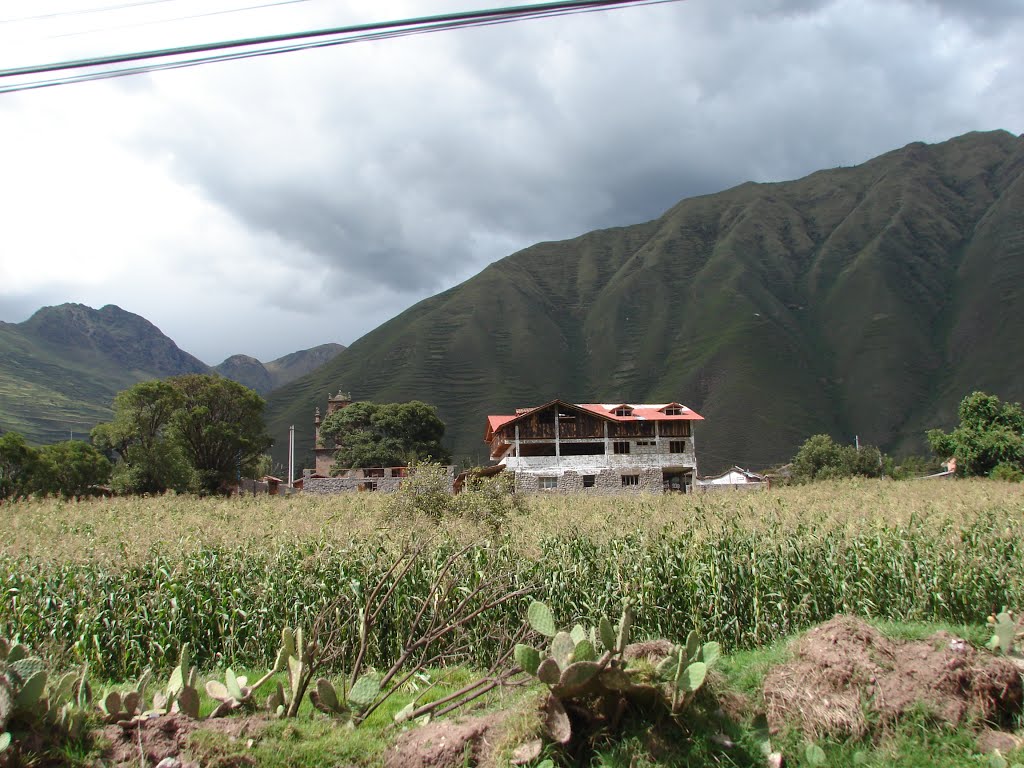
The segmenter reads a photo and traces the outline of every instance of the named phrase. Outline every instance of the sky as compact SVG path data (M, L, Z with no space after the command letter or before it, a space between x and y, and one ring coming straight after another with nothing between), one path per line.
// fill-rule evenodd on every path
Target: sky
M914 141L937 142L974 130L1024 130L1024 0L688 0L351 45L0 95L0 321L21 322L41 306L76 301L98 308L111 303L149 319L182 348L212 365L237 352L267 360L326 342L350 343L420 300L457 284L499 259L534 243L653 219L683 198L719 191L748 180L781 182L824 168L858 163ZM484 0L6 0L0 9L0 69L108 54L492 7Z

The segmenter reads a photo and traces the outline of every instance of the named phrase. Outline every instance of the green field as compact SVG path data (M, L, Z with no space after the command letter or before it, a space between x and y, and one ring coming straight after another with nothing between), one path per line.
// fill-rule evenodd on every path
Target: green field
M368 649L368 662L380 670L393 662L418 606L445 561L461 588L493 583L505 591L526 590L524 596L500 605L456 631L446 665L467 669L486 669L520 627L530 598L547 602L563 626L618 613L625 597L636 607L635 637L682 640L691 629L722 644L727 660L719 685L743 691L756 704L756 689L767 665L785 656L785 639L838 613L856 614L901 633L927 633L941 624L974 641L983 637L985 616L1002 608L1024 605L1024 485L981 480L949 482L847 481L773 490L768 493L587 499L543 495L529 499L526 511L494 526L473 515L440 521L395 516L389 496L368 494L331 497L106 499L74 503L46 500L0 506L5 537L0 545L0 636L17 636L60 665L88 663L92 674L105 680L130 680L148 666L166 675L185 642L205 675L227 667L264 670L272 663L282 626L312 626L318 615L347 628L351 617L331 610L350 610L402 555L419 546L421 553L388 600ZM894 752L921 752L922 729L905 724L866 746L824 744L838 765L859 749L878 766ZM691 744L685 751L651 764L721 763ZM641 749L628 739L602 746L605 765L630 765L622 750ZM946 746L954 761L975 755L973 738L959 733L941 737L964 742ZM342 675L352 661L351 645L324 672ZM376 746L366 764L373 764L390 733L382 721ZM296 726L311 733L325 730L317 718ZM800 737L782 734L780 743L799 745Z

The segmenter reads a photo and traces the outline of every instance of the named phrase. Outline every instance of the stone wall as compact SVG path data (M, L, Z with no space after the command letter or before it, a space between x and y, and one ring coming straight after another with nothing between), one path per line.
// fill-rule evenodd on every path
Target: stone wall
M698 493L717 493L740 492L747 492L763 490L768 490L769 486L769 482L750 482L748 483L726 484L698 484L694 487L694 491Z
M581 473L571 470L558 474L552 473L548 475L518 472L515 475L515 489L517 493L548 493L606 495L648 493L662 493L663 489L662 469L658 467L620 469L605 469L590 473ZM557 487L552 489L540 489L540 480L542 476L557 477ZM637 485L622 485L622 475L638 475ZM584 478L585 474L594 476L594 486L584 487Z
M353 492L395 492L408 477L398 476L389 468L383 477L332 477L328 478L306 477L303 484L303 492L315 495L328 495ZM454 466L446 466L449 490L454 486Z
M404 478L394 477L368 478L343 478L339 477L327 478L315 478L311 477L305 479L303 485L303 493L318 495L328 495L351 492L367 492L371 491L390 492L396 491Z

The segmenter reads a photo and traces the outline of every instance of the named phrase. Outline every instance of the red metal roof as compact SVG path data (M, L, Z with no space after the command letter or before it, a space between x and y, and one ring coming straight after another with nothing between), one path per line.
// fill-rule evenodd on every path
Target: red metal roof
M516 409L516 415L488 415L488 424L485 436L485 442L491 442L493 435L505 425L524 418L535 412L556 404L585 410L608 420L618 422L641 421L655 421L704 420L701 416L691 409L676 402L660 404L603 404L597 403L575 404L557 399L536 407ZM623 407L633 408L631 416L616 416L613 411ZM681 415L667 415L662 410L671 407L683 409Z

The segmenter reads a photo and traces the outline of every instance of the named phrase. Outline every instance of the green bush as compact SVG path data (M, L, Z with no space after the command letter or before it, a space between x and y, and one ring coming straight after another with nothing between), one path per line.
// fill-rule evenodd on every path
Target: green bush
M1019 482L1024 481L1024 473L1018 465L1008 462L1004 462L999 464L990 472L989 477L996 480L1001 480L1009 482Z

